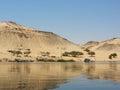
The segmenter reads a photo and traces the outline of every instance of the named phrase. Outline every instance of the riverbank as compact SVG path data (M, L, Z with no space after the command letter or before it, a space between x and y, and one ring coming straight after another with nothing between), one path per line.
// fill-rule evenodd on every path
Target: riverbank
M40 62L38 61L49 62L47 61L51 62L55 62L59 61L63 62L61 61L65 62L70 61L81 62L85 62L83 61L87 58L94 62L107 62L112 61L119 62L120 60L120 58L118 57L112 59L104 58L100 58L96 57L99 55L97 55L93 57L87 56L88 57L84 56L77 57L65 56L31 56L23 57L25 56L20 57L14 56L9 53L0 53L0 62L16 62L16 60L21 60L17 62L22 62L20 61L25 62Z

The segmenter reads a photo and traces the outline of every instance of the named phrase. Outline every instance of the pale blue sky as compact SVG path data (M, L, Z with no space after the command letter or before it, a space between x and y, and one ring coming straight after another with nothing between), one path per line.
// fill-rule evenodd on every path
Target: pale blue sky
M26 26L32 27L39 30L53 32L75 43L80 44L84 43L88 41L96 41L114 38L115 37L120 37L120 0L0 0L0 21L13 21Z

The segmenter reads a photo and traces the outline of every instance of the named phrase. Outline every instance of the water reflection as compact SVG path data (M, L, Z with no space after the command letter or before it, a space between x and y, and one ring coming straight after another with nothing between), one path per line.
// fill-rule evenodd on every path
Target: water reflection
M107 64L91 64L73 63L0 63L0 90L46 90L56 88L58 87L58 84L60 84L68 82L68 80L75 77L79 77L83 76L87 77L87 78L92 80L93 79L98 79L113 80L117 82L120 82L120 64L118 64L114 62Z
M117 70L117 63L115 62L111 62L109 63L110 69L115 70Z

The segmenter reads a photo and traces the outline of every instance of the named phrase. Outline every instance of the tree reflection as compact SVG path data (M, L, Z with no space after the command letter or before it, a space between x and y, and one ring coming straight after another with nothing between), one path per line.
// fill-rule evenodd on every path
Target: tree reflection
M70 82L68 80L74 77L78 77L85 76L89 79L97 79L114 80L120 82L120 65L116 63L102 64L88 63L90 64L78 63L57 63L53 62L55 63L11 63L3 65L0 66L0 68L3 68L4 70L1 69L0 76L0 90L46 90L56 88L58 87L58 84Z
M110 69L115 70L117 70L117 62L113 62L115 61L109 63Z

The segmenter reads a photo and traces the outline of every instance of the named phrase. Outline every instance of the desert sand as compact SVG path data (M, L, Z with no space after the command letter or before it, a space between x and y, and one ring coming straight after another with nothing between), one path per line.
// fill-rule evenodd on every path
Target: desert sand
M42 54L46 52L49 52L49 57L46 58L50 58L52 57L56 58L71 59L73 59L77 61L82 61L86 58L89 58L96 61L105 61L110 60L108 57L111 53L117 53L117 57L111 60L119 60L120 60L120 38L116 38L104 41L98 42L91 41L83 45L79 45L75 44L64 38L51 32L47 32L39 30L37 30L27 27L20 25L14 22L9 21L7 22L0 22L0 59L2 60L7 58L8 59L12 59L10 60L17 58L35 60L37 56L38 57L42 57ZM80 57L63 57L62 54L67 51L67 52L74 51L79 51L84 53L85 54ZM19 50L22 52L24 52L29 49L31 53L30 53L28 57L23 56L25 55L20 55L20 57L14 56L9 52L7 51L12 50ZM94 51L95 53L94 57L91 57L85 50L85 49L89 49L90 51Z

